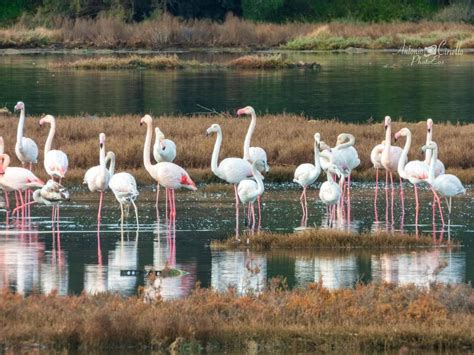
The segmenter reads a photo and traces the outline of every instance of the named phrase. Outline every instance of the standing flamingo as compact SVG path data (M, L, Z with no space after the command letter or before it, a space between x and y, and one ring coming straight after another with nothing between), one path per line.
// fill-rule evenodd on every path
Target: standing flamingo
M153 148L153 155L156 162L173 162L176 156L176 145L173 141L169 139L165 139L163 132L157 127L155 129L155 142Z
M126 208L125 210L127 218L128 217L130 205L133 205L135 212L136 221L137 225L137 231L139 227L138 213L135 201L139 194L135 178L130 174L126 172L121 172L114 175L115 163L115 154L108 152L113 154L111 156L111 161L109 169L109 172L111 176L109 183L109 188L111 189L120 205L121 213L121 224L123 227L124 217L124 204Z
M385 185L386 199L386 221L388 221L388 176L390 176L391 186L391 206L392 224L394 223L393 219L394 197L393 172L397 171L398 167L399 161L402 155L402 150L400 147L391 145L391 120L390 116L386 116L384 124L385 132L385 145L382 153L381 160L381 164L385 169L386 181ZM402 177L400 175L400 191L402 202L402 208L404 208L403 189ZM406 156L405 161L406 163Z
M427 132L426 145L429 145L430 142L432 142L433 128L433 121L430 117L427 121ZM443 163L438 159L435 162L435 168L434 172L436 177L440 175L445 174L445 167ZM432 154L432 150L430 149L426 149L425 154L425 160L424 160L427 165L430 165L431 158Z
M56 124L54 116L50 115L46 115L39 121L40 127L45 123L50 123L50 128L44 150L44 167L48 175L54 180L59 180L59 183L64 178L68 168L68 160L67 156L63 151L54 149L53 151L51 148L52 142L54 137L56 128Z
M300 164L295 171L293 181L299 184L303 189L300 199L303 214L302 221L302 225L306 225L308 216L308 212L306 191L308 186L315 182L318 178L321 172L321 168L319 154L320 137L320 133L316 133L314 136L314 157L315 161L314 165L309 163Z
M423 151L431 150L432 152L428 176L428 181L434 190L440 194L440 195L445 197L448 208L448 213L450 218L451 213L452 203L452 197L459 195L465 194L466 190L462 184L458 177L452 174L446 174L440 175L436 177L436 173L435 173L437 165L438 145L433 141L431 141L422 147Z
M341 197L341 187L334 180L334 174L341 178L341 173L338 167L334 165L329 166L327 172L326 171L327 176L327 180L320 186L319 196L321 200L327 207L328 223L332 220L330 211L331 207L338 203Z
M10 159L9 155L4 153L0 157L0 161L2 162L0 166L0 185L4 190L9 191L15 191L15 197L17 202L16 206L24 205L26 203L23 199L22 192L32 188L44 186L44 182L37 177L29 170L24 168L16 167L9 167Z
M422 182L428 178L428 166L424 162L417 160L407 162L408 158L408 153L410 149L412 138L411 131L407 128L403 128L395 134L395 139L398 140L400 136L406 136L406 141L403 150L398 162L398 173L401 178L407 180L413 184L414 188L416 209L415 214L415 222L417 228L418 226L419 206L419 202L417 189L416 185Z
M211 170L215 175L226 182L234 185L235 198L236 202L236 239L240 240L238 236L239 232L239 200L237 188L237 184L248 177L252 176L252 169L250 163L245 159L233 157L224 159L218 165L218 160L220 149L222 142L222 132L221 128L218 124L214 124L207 129L207 135L216 132L217 136L212 155L211 164Z
M384 149L385 141L382 141L382 143L375 146L372 150L370 156L371 161L376 171L376 181L374 199L374 215L377 223L378 220L377 207L378 190L379 180L379 169L383 168L382 164L381 163L381 158L382 152Z
M169 162L161 162L154 165L151 162L150 157L151 153L152 127L152 121L151 116L146 115L140 120L140 125L146 124L147 128L144 146L143 157L145 168L154 180L165 188L167 201L169 200L170 206L170 216L172 220L175 220L176 215L175 198L175 190L181 188L188 189L194 191L197 189L193 181L185 170L176 164Z
M15 111L20 111L20 118L17 130L17 141L15 147L15 152L18 158L23 165L28 164L31 171L32 165L37 163L38 153L38 148L35 142L31 138L27 138L23 136L24 127L25 119L25 107L24 103L20 101L15 106Z
M4 200L6 210L8 211L10 207L9 203L9 199L8 192L6 189L3 189L4 195ZM2 136L0 136L0 155L1 157L4 153L4 140Z
M255 180L246 179L241 181L238 185L238 195L240 200L244 205L248 204L248 217L249 227L253 230L255 229L256 219L255 220L254 202L264 193L263 177L258 169L265 168L265 162L262 160L256 160L252 165L252 173ZM259 219L259 227L261 222ZM247 243L250 241L247 239Z
M101 214L103 199L104 192L107 190L110 178L110 174L106 167L105 144L106 137L105 133L100 133L99 138L99 165L88 169L84 177L84 184L86 184L91 192L99 192L99 205L97 218L99 224L101 220Z

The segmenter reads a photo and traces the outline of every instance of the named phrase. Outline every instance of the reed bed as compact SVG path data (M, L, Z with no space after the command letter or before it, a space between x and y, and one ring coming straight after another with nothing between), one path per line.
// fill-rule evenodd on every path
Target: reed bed
M184 299L165 301L158 299L154 304L147 304L139 297L124 298L111 294L86 295L61 297L54 293L47 295L34 294L26 297L4 290L0 295L0 342L7 349L39 347L46 349L80 349L84 351L107 349L153 349L172 352L209 351L292 351L374 351L401 350L472 351L474 344L474 292L470 285L449 285L433 284L428 288L409 286L398 287L387 284L358 285L352 289L329 291L317 282L303 289L288 290L282 279L272 279L264 292L255 293L250 290L245 296L239 296L232 287L227 292L219 293L211 289L196 289Z
M362 165L354 172L354 180L373 181L375 172L370 161L370 150L384 139L384 123L362 124L344 123L332 120L309 120L302 116L287 114L258 116L255 134L252 139L252 145L262 147L266 150L271 169L264 181L291 182L295 166L307 162L314 162L313 141L314 132L320 132L323 140L334 146L338 134L343 132L352 133L356 138L356 145ZM143 146L146 128L139 125L140 117L133 115L125 115L96 118L84 117L57 117L57 129L53 146L66 152L69 158L70 171L67 175L65 183L77 183L88 168L98 164L98 136L101 131L107 134L106 149L114 151L117 156L117 170L137 173L138 182L149 185L152 181L142 166ZM159 126L167 137L175 141L178 149L176 163L186 168L197 182L219 182L210 169L210 163L215 137L205 137L206 130L212 123L219 123L223 131L223 141L220 158L243 155L243 142L250 120L229 115L215 116L162 116L155 118L154 125ZM457 173L465 184L474 182L474 160L471 153L474 149L474 124L458 124L444 123L434 125L434 140L438 143L440 151L439 156L446 166L448 171ZM422 159L421 147L426 140L426 122L416 123L391 122L393 133L405 126L411 129L413 137L410 159ZM27 117L24 136L33 138L40 148L39 165L34 168L40 177L46 178L42 165L43 149L49 127L38 127L38 117ZM19 165L14 152L18 119L16 116L5 116L0 121L0 131L5 141L5 150L12 158L11 166ZM405 141L394 143L402 145Z
M415 235L398 233L394 234L384 232L372 233L352 233L354 232L320 229L310 229L292 233L260 232L253 235L249 234L249 244L244 244L236 240L234 235L225 240L213 240L211 243L211 248L216 249L231 249L249 248L255 250L288 249L343 249L366 248L377 249L406 248L425 247L434 246L435 242L432 238L427 236L415 237Z
M220 23L207 20L184 20L165 14L159 18L135 23L128 23L116 18L100 16L95 19L80 18L76 19L59 19L55 21L55 27L51 29L42 27L30 28L28 23L19 23L12 27L0 29L0 47L30 47L59 46L71 48L146 48L153 49L176 48L253 48L264 49L282 47L292 49L314 49L327 50L354 47L374 49L385 48L398 48L405 42L413 47L421 48L427 45L437 44L442 40L447 40L448 47L454 48L458 45L463 48L470 48L474 46L473 25L460 23L423 21L415 23L409 22L375 23L371 24L363 23L334 22L328 23L291 23L281 24L259 23L241 19L234 16L228 16L224 22Z

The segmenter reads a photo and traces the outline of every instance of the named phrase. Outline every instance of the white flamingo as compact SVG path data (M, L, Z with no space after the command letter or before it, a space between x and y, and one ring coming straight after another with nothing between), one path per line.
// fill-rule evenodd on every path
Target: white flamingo
M327 206L328 220L329 222L332 218L330 216L330 208L336 204L337 204L341 197L341 186L334 181L334 174L341 178L341 173L338 167L334 164L328 168L327 173L327 180L320 186L319 196L322 202Z
M146 114L140 121L140 125L146 124L147 128L144 146L143 157L145 168L151 176L157 183L165 188L166 192L166 198L170 203L170 216L173 221L176 217L175 196L175 190L181 188L188 189L194 191L197 189L193 181L185 170L176 164L169 162L161 162L153 165L150 158L151 154L152 126L152 117ZM159 192L159 185L158 187L157 186Z
M136 206L135 201L139 194L135 178L130 174L126 172L114 173L115 167L115 155L111 151L107 154L112 153L110 157L111 162L110 163L109 172L111 176L109 183L109 188L111 189L120 205L121 213L121 224L123 227L124 217L124 205L125 207L126 216L128 216L129 212L130 205L133 205L135 212L136 221L137 225L137 231L139 228L138 211Z
M104 192L107 190L110 178L110 174L107 169L106 164L105 143L106 137L105 133L100 133L99 138L99 165L88 169L84 177L84 184L86 184L91 192L99 192L99 201L98 216L97 216L99 223L101 220L101 214L103 199Z
M306 191L308 186L314 183L318 178L321 172L321 167L319 155L320 136L319 132L314 135L314 157L315 161L314 165L309 163L305 163L298 166L295 171L293 181L299 184L303 189L300 199L303 214L302 221L303 225L307 220L308 212Z
M432 142L433 128L433 121L430 117L427 121L427 132L426 145L429 145L430 142ZM440 175L445 174L445 167L443 163L438 159L435 162L435 170L434 172L436 177ZM430 149L426 149L425 154L425 160L424 160L427 165L430 165L431 158L432 154L432 150Z
M259 170L265 167L265 162L261 160L256 160L252 165L252 173L255 180L247 179L241 181L238 185L238 195L240 200L244 205L248 204L248 218L249 226L252 230L255 229L256 220L255 218L254 203L258 197L262 196L264 190L263 177ZM259 219L259 227L261 222ZM247 243L249 241L247 238Z
M237 188L237 184L246 179L252 176L252 169L250 163L245 159L233 157L224 159L218 164L219 153L222 142L222 132L221 127L217 124L213 124L207 130L207 135L216 132L217 136L212 155L211 162L211 170L215 175L226 182L234 185L235 198L236 202L236 237L239 241L238 232L239 208L239 200Z
M446 174L440 175L436 177L437 158L438 152L438 145L433 141L431 141L422 147L423 151L431 150L432 154L428 176L427 180L431 185L435 191L445 198L447 203L449 216L451 215L452 201L452 197L459 195L465 194L466 190L462 184L458 177L452 174Z
M50 123L50 128L44 150L44 167L48 175L53 179L58 179L60 183L63 178L64 178L68 168L68 160L67 156L63 151L54 149L54 150L51 149L52 143L55 133L56 127L55 118L51 115L47 115L41 119L39 123L41 127L45 123Z
M24 127L25 121L25 106L23 102L19 101L15 106L15 111L20 111L20 117L17 129L17 141L15 147L15 152L18 158L23 165L29 164L30 171L32 168L32 164L36 164L38 157L38 148L35 142L31 138L27 138L23 136Z
M176 145L173 141L169 139L165 139L163 132L157 127L155 129L155 142L153 148L153 155L156 162L173 162L176 156Z
M264 161L262 168L261 166L259 172L268 172L270 169L267 159L267 155L264 149L260 147L250 147L251 141L256 125L256 116L254 108L250 106L245 106L247 107L242 108L237 111L237 116L246 115L251 115L251 120L244 142L244 153L243 158L249 161L251 164L258 160Z
M395 139L398 140L402 136L406 137L406 142L399 160L397 169L398 173L401 178L409 181L414 186L416 210L415 213L415 223L418 227L419 203L418 194L416 185L425 181L428 177L428 165L422 161L416 160L411 161L407 162L408 158L408 153L410 149L412 138L411 131L407 128L403 128L395 134Z
M376 171L376 182L374 198L374 206L376 217L377 219L377 213L376 206L378 193L379 177L379 170L383 168L383 167L381 163L381 158L382 152L384 149L385 141L381 141L383 142L379 144L374 147L371 152L370 157L373 167Z

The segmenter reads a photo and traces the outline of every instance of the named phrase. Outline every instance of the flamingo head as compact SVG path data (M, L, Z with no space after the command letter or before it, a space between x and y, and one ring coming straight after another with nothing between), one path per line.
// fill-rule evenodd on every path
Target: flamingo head
M436 143L433 141L432 141L428 143L421 148L423 152L426 152L426 150L434 150L438 148L437 143Z
M3 175L8 166L10 162L10 158L8 154L1 154L0 157L0 175Z
M391 124L391 117L389 116L385 116L385 120L384 125L385 130L389 129L388 128Z
M406 136L411 132L407 129L409 128L402 128L402 129L397 132L396 132L394 136L396 142L401 136Z
M100 133L99 138L99 147L102 149L104 146L106 137L105 133Z
M328 167L328 171L333 174L334 174L339 178L343 175L340 169L339 168L336 164L332 164Z
M431 132L433 125L433 121L430 117L427 121L427 132L430 133L431 133Z
M39 124L41 126L45 123L50 123L50 124L54 121L54 117L51 115L48 115L44 116L44 117L40 119Z
M320 142L319 146L321 151L326 151L324 150L331 151L331 147L323 141L320 141Z
M206 134L208 136L212 134L212 133L216 133L221 131L221 127L217 124L214 124L212 125L207 129Z
M161 130L157 127L155 129L155 135L157 140L159 140L159 142L161 149L165 149L164 141L165 137L165 136Z
M146 115L142 117L140 121L140 125L147 124L147 125L152 123L152 117L150 115L146 114Z
M23 102L21 101L17 102L17 103L14 108L15 111L20 111L25 109L25 106Z
M238 110L237 111L237 116L246 115L254 115L255 113L255 111L253 107L251 106L247 106Z

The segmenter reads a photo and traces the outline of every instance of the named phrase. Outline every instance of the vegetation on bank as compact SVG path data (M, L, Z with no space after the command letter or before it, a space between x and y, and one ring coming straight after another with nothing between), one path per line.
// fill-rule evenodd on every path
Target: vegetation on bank
M225 240L213 240L211 243L211 249L231 249L249 248L253 250L292 249L345 249L362 248L369 249L409 248L434 246L436 242L432 238L427 236L415 237L415 235L409 234L380 232L376 233L355 233L347 231L341 231L330 229L309 229L291 233L259 232L255 234L249 234L249 244L243 243L236 240L235 236L231 236Z
M384 127L382 122L367 124L357 124L326 120L310 120L298 115L281 114L258 116L256 129L252 141L252 146L260 146L266 150L271 169L265 179L266 182L292 182L295 167L301 163L314 162L314 132L320 132L322 139L333 147L339 134L344 132L353 134L356 139L356 145L362 165L353 172L353 180L374 180L375 172L370 161L370 153L372 148L384 139ZM133 171L140 183L150 184L152 181L143 167L142 157L145 127L139 125L140 115L125 115L95 118L87 117L57 117L57 126L53 147L65 151L68 155L70 168L64 181L66 185L81 182L86 169L98 164L98 136L101 131L107 134L106 150L114 150L117 157L117 171ZM211 173L210 164L215 137L205 137L206 129L214 123L220 124L223 131L223 140L219 160L227 157L243 155L243 142L251 118L237 118L234 113L216 116L208 115L191 116L161 116L154 119L154 126L159 126L167 138L171 139L177 144L177 154L176 163L186 168L197 182L216 182L220 181ZM439 157L445 164L448 172L456 173L465 184L474 182L474 160L471 153L474 149L474 124L435 123L433 139L439 144ZM403 127L407 127L414 133L409 159L419 159L423 157L420 148L426 141L426 120L415 123L396 122L394 118L391 131L395 132ZM0 130L5 142L5 150L12 158L12 166L20 165L14 152L18 116L8 115L0 119ZM44 145L49 127L38 128L39 117L28 117L25 126L25 135L35 140L40 148L39 165L33 169L42 177L46 177L42 166ZM404 140L392 144L403 146Z
M73 61L66 61L53 63L52 67L58 69L93 69L97 70L118 69L156 69L161 70L195 68L227 68L250 69L290 69L294 68L309 69L317 69L321 66L315 63L295 62L285 58L280 54L272 55L248 55L237 58L226 63L207 63L195 61L180 60L177 55L166 55L144 56L132 55L125 57L101 57L83 58Z
M310 23L295 22L279 24L251 22L234 16L228 16L224 22L212 22L205 20L183 20L166 14L155 19L134 23L129 23L113 17L62 19L53 26L31 26L30 22L20 23L0 30L0 47L8 48L41 47L92 48L144 48L153 49L176 48L249 48L264 49L275 48L329 50L353 47L375 49L398 49L404 44L413 48L422 48L428 45L439 44L446 39L446 47L453 49L457 46L464 48L474 48L474 24L424 21L419 22L361 23L348 22Z
M330 291L324 288L321 283L314 283L303 289L288 290L281 279L272 279L264 292L249 292L242 297L232 288L222 294L210 289L196 288L187 298L165 301L158 299L154 304L147 304L139 297L122 298L118 295L106 294L61 297L56 294L23 296L4 290L0 295L0 343L8 348L36 346L59 349L71 349L94 350L115 348L151 348L170 352L191 351L330 351L346 352L362 350L367 351L410 350L464 351L474 349L474 291L470 285L449 285L433 284L428 288L409 286L398 287L387 284L358 285L354 288Z

